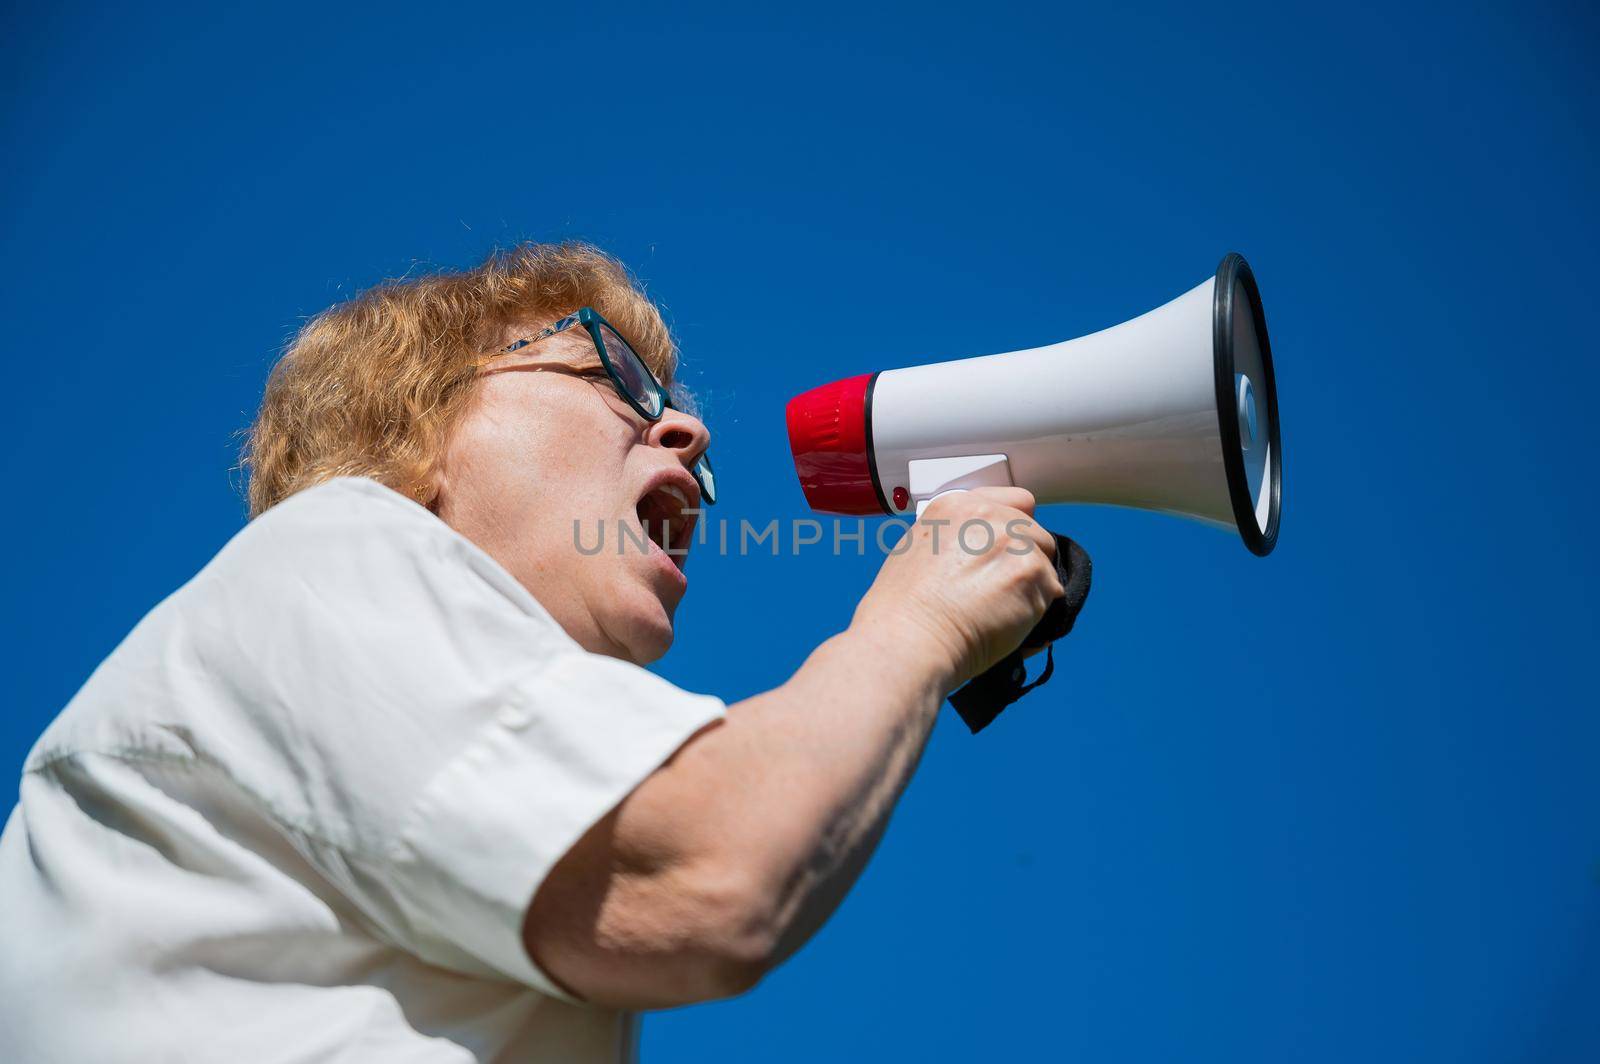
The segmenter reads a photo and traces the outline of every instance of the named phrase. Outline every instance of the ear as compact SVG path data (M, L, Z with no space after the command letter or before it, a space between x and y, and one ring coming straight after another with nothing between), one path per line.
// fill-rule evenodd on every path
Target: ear
M443 467L443 463L437 463L412 490L411 497L426 509L439 516L448 488L448 478Z

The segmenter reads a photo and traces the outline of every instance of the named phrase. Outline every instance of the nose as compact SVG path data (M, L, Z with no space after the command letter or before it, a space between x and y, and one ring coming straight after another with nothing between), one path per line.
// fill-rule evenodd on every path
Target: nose
M703 422L689 413L673 408L667 408L659 420L651 424L646 435L646 441L653 446L658 446L677 452L678 459L687 468L692 468L694 463L709 447L710 431Z

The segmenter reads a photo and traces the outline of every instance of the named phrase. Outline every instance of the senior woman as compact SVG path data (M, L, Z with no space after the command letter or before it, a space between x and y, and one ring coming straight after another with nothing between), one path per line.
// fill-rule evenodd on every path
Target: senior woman
M1034 551L996 533L985 553L935 549L926 521L912 527L907 548L888 557L849 625L769 691L734 705L677 688L642 668L669 649L695 513L714 491L706 426L670 396L676 352L660 317L616 261L585 245L520 245L466 271L386 283L309 321L273 371L246 453L252 521L191 581L154 609L98 669L32 750L0 847L0 906L7 918L0 968L0 1059L23 1061L601 1061L632 1055L636 1011L737 995L799 947L829 915L862 869L915 765L944 695L1015 648L1062 589L1026 491L999 488L938 499L932 514L950 521L1027 522ZM631 534L637 549L581 550L574 531L597 524Z

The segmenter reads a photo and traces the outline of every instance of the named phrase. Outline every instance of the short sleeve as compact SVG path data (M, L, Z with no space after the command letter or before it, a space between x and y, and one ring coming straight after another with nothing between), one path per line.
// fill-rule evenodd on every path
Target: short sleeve
M513 689L491 721L427 785L403 820L391 851L394 893L404 906L420 952L448 962L486 964L500 974L561 998L571 999L531 961L522 943L523 916L538 887L571 846L696 732L725 713L724 703L715 697L690 694L645 671L619 661L586 654L564 654L546 664Z
M687 692L636 665L583 651L538 601L492 558L423 508L369 480L341 479L303 491L249 524L199 576L143 622L101 675L102 714L118 734L94 748L142 743L162 754L207 761L292 838L306 861L281 868L317 892L334 889L375 936L430 963L478 977L516 981L555 996L568 997L525 956L522 915L550 870L580 837L699 730L726 713L720 698Z

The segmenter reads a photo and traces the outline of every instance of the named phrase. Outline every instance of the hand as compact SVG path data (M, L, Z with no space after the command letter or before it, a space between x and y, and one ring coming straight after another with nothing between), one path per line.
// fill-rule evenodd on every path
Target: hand
M1054 538L1032 520L1036 500L1025 488L987 487L943 494L930 503L883 566L855 613L852 627L873 631L877 637L924 642L948 692L981 672L1015 649L1035 626L1050 603L1064 593L1053 563Z

